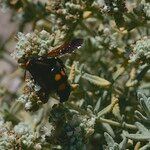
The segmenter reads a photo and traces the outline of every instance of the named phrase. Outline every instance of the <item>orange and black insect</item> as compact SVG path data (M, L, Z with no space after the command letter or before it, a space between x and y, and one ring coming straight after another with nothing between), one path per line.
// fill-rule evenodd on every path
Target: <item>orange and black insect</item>
M45 56L40 57L30 58L26 64L26 71L27 69L30 73L35 83L39 85L41 88L41 89L38 94L41 99L45 102L47 101L50 93L52 92L56 92L58 95L60 99L60 102L63 102L68 100L71 91L71 87L68 81L68 78L65 71L65 67L63 63L60 58L57 58L60 56L69 53L73 52L74 50L79 48L82 45L83 41L82 39L75 39L73 40L65 43L57 48L52 50Z

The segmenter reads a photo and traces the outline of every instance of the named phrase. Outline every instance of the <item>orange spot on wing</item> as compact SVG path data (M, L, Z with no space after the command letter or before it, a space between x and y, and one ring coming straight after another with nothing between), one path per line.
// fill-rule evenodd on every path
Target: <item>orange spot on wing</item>
M55 81L57 81L61 79L61 74L56 74L55 77Z

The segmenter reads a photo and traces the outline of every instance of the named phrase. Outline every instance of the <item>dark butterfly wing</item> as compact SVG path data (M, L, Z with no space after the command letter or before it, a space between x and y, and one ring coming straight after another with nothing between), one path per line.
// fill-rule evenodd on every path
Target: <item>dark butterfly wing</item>
M66 42L62 45L57 48L50 51L47 56L54 57L55 57L69 53L73 52L74 50L80 48L83 43L83 39L73 39L72 41L68 42Z
M52 73L52 71L55 65L55 60L54 58L52 59L32 60L31 61L27 69L29 71L33 78L35 82L36 83L42 87L42 89L43 89L48 92L52 91L56 88L53 80L54 76Z
M70 86L67 80L67 76L65 72L64 67L60 59L56 58L45 58L41 59L31 60L27 68L34 80L39 86L40 84L41 89L38 93L39 96L45 103L48 99L49 94L53 91L57 93L60 98L60 101L63 102L67 100L68 100L71 90ZM60 79L57 80L57 76L61 76Z

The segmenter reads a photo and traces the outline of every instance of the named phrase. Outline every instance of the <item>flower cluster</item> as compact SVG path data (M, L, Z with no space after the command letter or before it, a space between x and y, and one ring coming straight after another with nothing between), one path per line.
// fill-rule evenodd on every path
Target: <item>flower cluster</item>
M56 32L52 34L49 33L44 30L40 31L42 32L34 31L36 32L26 34L26 35L20 32L18 34L18 42L16 46L16 49L13 54L12 54L14 58L18 60L18 62L20 65L26 63L29 58L34 57L43 56L47 54L54 46L59 45L57 44L61 41L56 40L55 40L59 35L60 39L58 40L61 40L63 38L63 34L59 33L61 32Z
M150 3L149 2L145 2L145 0L142 0L141 3L143 6L143 10L145 14L149 19L150 17Z
M54 128L53 134L49 137L47 137L47 140L53 144L56 143L60 145L64 149L69 149L74 150L79 149L83 149L85 145L87 139L92 133L93 135L94 129L95 120L96 119L87 117L78 114L76 111L72 110L72 111L70 110L66 107L60 104L61 105L54 105L52 111L51 109L49 121L53 124Z
M142 62L149 63L150 61L150 39L147 37L142 38L144 39L138 40L134 46L132 55L130 55L130 62L135 62L139 60L144 61Z
M7 121L5 124L3 118L0 118L0 149L4 150L5 149L17 149L28 148L26 149L34 148L38 145L34 143L36 142L35 141L37 137L35 135L37 134L31 130L33 129L28 125L22 122L21 122L17 125L16 125L12 128L10 124Z
M67 1L63 3L64 2L61 2L58 0L54 1L50 1L47 7L47 10L54 14L59 16L60 18L64 18L64 20L62 20L64 23L65 19L67 21L74 21L79 19L81 14L82 14L82 12L85 7L86 6L84 2L82 2L82 6L80 2L79 4L79 1L75 0L74 2ZM73 13L76 12L76 14Z
M27 79L26 82L26 84L24 88L24 94L23 94L16 100L19 101L25 105L25 109L29 111L31 110L34 111L38 109L42 103L45 103L44 98L46 99L46 103L47 101L46 97L44 97L44 93L43 93L39 90L41 90L41 87L35 84L33 80L31 80Z

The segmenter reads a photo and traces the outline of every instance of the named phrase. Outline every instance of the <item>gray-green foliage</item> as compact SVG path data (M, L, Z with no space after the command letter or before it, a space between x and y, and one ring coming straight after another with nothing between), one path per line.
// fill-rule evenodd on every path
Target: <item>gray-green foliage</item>
M36 2L28 0L1 0L1 8L6 11L11 9L11 17L13 22L19 22L16 32L13 36L18 40L16 42L11 38L2 45L0 53L2 60L10 62L6 58L7 48L12 50L11 43L15 44L16 48L12 54L19 66L23 67L29 58L34 57L45 56L49 51L65 42L74 38L83 38L84 42L81 48L74 53L68 56L62 57L69 77L69 81L73 89L68 101L62 104L59 103L57 96L53 93L49 96L49 101L44 104L42 99L39 98L37 93L41 88L29 75L26 80L22 80L23 73L19 69L12 75L2 75L0 79L0 117L0 149L32 149L41 150L58 149L70 150L91 149L101 150L102 149L115 150L136 149L145 150L150 148L150 69L150 8L150 4L148 0L135 0L131 1L127 0L61 0ZM13 80L15 76L21 83L15 92L10 91L8 87L2 84L1 80L7 76ZM28 32L28 24L32 28Z

